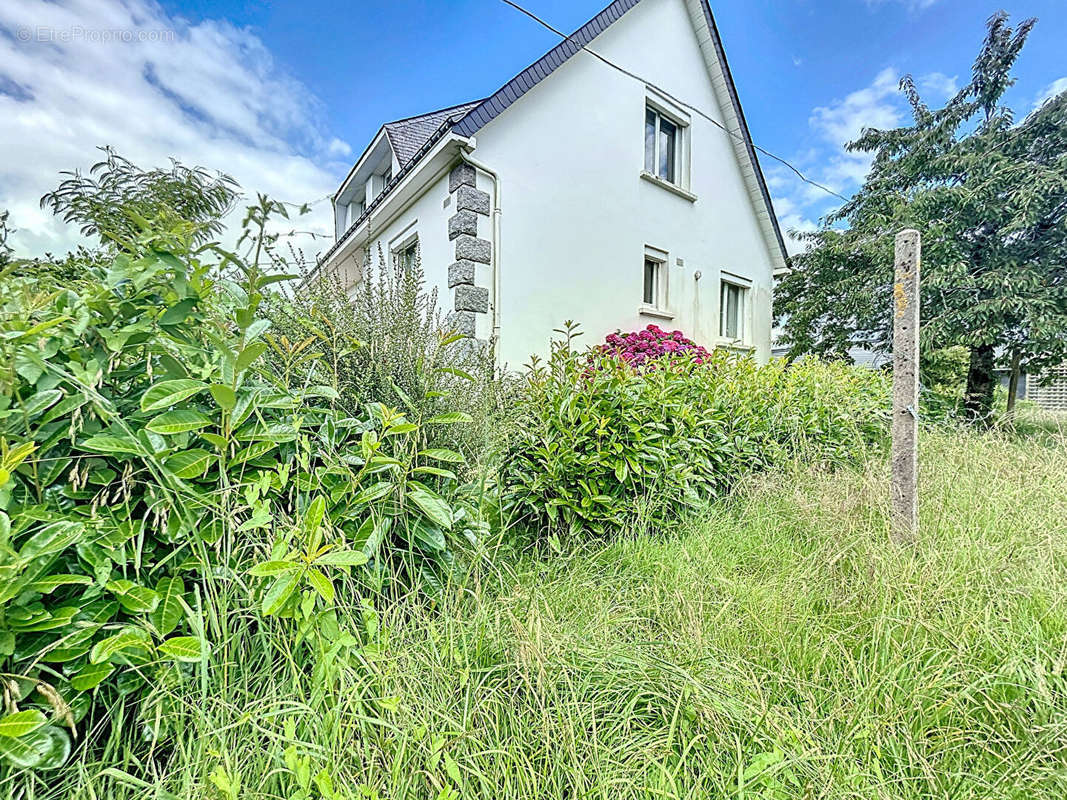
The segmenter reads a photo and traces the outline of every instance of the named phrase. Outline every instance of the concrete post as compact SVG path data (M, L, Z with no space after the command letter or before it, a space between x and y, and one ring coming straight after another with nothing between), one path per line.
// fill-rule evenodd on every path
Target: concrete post
M893 293L894 322L893 351L894 358L891 478L893 537L899 543L914 542L918 529L918 454L919 344L920 307L919 300L921 234L915 229L906 229L897 234L895 241L895 279Z

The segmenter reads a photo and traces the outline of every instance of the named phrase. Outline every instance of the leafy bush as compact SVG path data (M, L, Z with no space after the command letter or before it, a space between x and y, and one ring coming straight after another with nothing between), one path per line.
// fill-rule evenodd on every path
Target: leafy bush
M403 409L414 422L450 411L469 414L473 425L424 427L422 447L456 449L472 465L498 444L499 426L492 423L506 408L507 387L497 374L492 350L450 332L437 306L436 290L427 292L420 256L412 263L387 265L381 251L374 266L368 253L362 266L360 283L351 294L336 274L305 275L298 291L272 297L266 311L273 324L271 337L276 353L270 354L290 384L306 382L312 369L317 381L334 387L347 407L355 408L369 402L380 402ZM316 352L320 357L306 358Z
M840 463L861 458L869 446L884 438L888 389L885 377L876 372L814 361L788 366L782 360L763 366L719 350L707 356L692 352L639 362L640 369L598 348L579 353L571 349L571 330L566 341L555 343L548 363L535 365L524 383L513 441L502 462L503 506L520 520L539 529L606 532L636 525L669 526L687 512L726 492L740 476L800 456L810 460Z
M664 357L674 357L688 354L692 356L694 363L699 364L710 357L708 351L683 335L678 329L669 333L650 323L643 331L611 334L606 337L605 343L597 348L597 353L621 358L631 365L637 367L649 362L654 362Z
M377 581L394 573L433 589L453 563L452 540L477 538L480 526L461 498L451 467L464 459L456 451L420 447L422 426L453 426L470 418L449 412L412 421L403 412L375 402L349 414L331 386L286 385L266 361L268 321L259 312L269 286L290 276L264 276L257 264L213 247L193 251L194 232L180 220L172 229L143 228L124 252L84 264L84 279L69 289L13 274L26 263L11 263L0 275L0 660L6 716L0 717L0 756L17 769L60 766L71 748L71 732L90 713L112 711L125 698L136 698L135 716L150 742L166 736L166 709L159 707L160 689L187 679L209 663L211 640L230 624L205 608L220 581L241 583L266 615L318 619L335 601L337 581L352 584L352 567L371 566ZM262 240L270 204L250 214L256 240Z

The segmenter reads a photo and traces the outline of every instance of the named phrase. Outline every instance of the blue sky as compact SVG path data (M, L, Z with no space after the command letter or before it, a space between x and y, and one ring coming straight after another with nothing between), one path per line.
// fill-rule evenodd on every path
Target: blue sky
M17 9L0 10L0 115L16 122L0 139L0 149L14 158L0 169L0 203L23 210L24 246L39 246L58 235L54 226L9 192L51 187L56 170L90 164L92 144L113 143L139 160L162 161L167 154L235 173L249 190L261 189L291 200L315 200L328 193L382 122L485 96L556 43L558 38L497 0L355 2L234 0L27 0ZM934 104L967 79L988 15L1003 7L1015 22L1032 15L1040 19L1021 58L1009 102L1024 114L1052 87L1067 88L1067 4L1062 0L717 0L712 4L755 141L847 195L861 181L867 162L844 154L841 146L865 124L888 126L906 121L906 109L895 87L901 73L919 76ZM783 226L809 228L834 202L795 180L786 170L763 161ZM10 33L42 22L51 29L86 27L173 31L171 41L125 43L16 41ZM573 30L598 11L607 0L523 0L526 6L562 29ZM41 144L41 135L76 130L56 153ZM78 90L41 76L45 68L68 73ZM114 109L120 98L129 98L136 123ZM38 163L32 176L11 167L13 163ZM312 227L325 230L322 210Z

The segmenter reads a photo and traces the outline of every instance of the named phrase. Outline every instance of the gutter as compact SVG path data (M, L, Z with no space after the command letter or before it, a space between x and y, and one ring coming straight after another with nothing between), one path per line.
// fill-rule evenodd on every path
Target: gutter
M382 204L394 194L394 190L421 164L426 157L451 129L452 123L450 119L445 121L425 143L411 160L398 171L380 193L367 207L364 212L337 240L334 245L319 258L320 265L329 260L371 216ZM467 138L455 136L451 141L467 142Z
M427 165L433 162L444 151L466 145L468 138L450 134L450 127L445 123L426 143L416 156L396 174L390 182L365 210L363 214L344 232L330 248L319 257L307 280L314 280L319 271L336 257L349 249L350 245L369 239L373 228L384 219L390 219L409 205L411 198L398 209L394 202L398 194L406 191L412 180L421 181Z

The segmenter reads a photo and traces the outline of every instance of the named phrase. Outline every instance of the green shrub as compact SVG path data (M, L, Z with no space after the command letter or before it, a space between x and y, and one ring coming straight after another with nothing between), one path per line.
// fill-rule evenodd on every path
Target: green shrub
M0 716L0 765L42 769L59 766L71 750L71 734L87 714L102 722L128 697L136 723L152 743L168 736L161 690L209 668L211 645L231 624L210 609L217 582L237 583L255 598L262 614L301 619L301 639L339 635L339 623L327 624L338 590L357 594L355 568L365 564L363 583L396 575L434 590L453 563L452 541L477 538L480 527L450 468L464 460L454 450L421 447L423 427L451 427L470 419L458 412L410 420L404 412L373 402L349 413L331 386L286 385L265 359L269 323L259 312L266 290L287 275L264 276L258 265L212 247L194 251L187 226L157 231L147 222L134 249L84 263L83 279L68 289L14 274L27 263L11 263L0 272L0 670L3 675L4 716ZM256 238L261 238L272 205L267 203L250 214Z
M570 346L572 329L566 341L555 343L548 363L533 365L521 392L519 419L501 465L504 508L522 522L535 528L604 533L632 526L667 527L689 511L726 492L740 476L796 457L836 464L856 460L884 436L888 390L886 378L878 372L810 360L790 366L779 360L761 367L752 359L717 351L708 359L676 354L635 368L624 361L593 350L575 353Z
M497 420L507 404L507 385L496 372L493 351L451 332L437 305L436 290L427 291L420 257L417 253L413 263L387 262L379 250L376 266L366 253L359 283L351 294L336 274L305 276L297 292L273 295L265 311L272 322L271 340L276 352L269 354L290 384L307 382L310 369L315 371L315 380L335 388L346 406L355 408L369 402L381 402L404 410L415 421L458 410L471 416L473 425L424 428L422 446L457 450L472 465L499 445ZM300 353L319 353L316 359L301 359Z

